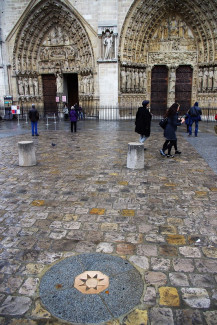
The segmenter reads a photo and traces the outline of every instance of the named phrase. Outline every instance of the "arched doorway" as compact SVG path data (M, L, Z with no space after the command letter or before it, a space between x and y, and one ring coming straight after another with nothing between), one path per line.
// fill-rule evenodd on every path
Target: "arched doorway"
M167 108L167 99L168 79L168 68L164 65L158 65L160 66L156 66L152 69L151 78L151 106L152 112L156 111L157 112L160 110L166 110Z
M44 97L44 115L57 113L58 110L56 100L56 89L57 91L56 84L56 78L54 74L44 74L46 75L42 75L43 97Z
M56 97L59 97L58 110L63 104L61 99L68 94L67 99L70 105L75 104L79 98L79 93L85 95L91 95L93 99L94 87L86 88L87 78L93 86L94 82L94 60L93 51L89 35L84 27L80 17L71 7L59 0L54 0L50 1L40 1L27 12L17 32L13 50L13 70L15 70L17 87L17 97L19 101L26 103L30 100L38 103L39 110L45 114L49 112L56 113L57 111ZM92 36L96 32L91 30Z

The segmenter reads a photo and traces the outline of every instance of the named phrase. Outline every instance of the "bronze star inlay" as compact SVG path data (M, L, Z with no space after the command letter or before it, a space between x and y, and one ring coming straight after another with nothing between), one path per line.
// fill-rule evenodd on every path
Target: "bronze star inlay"
M105 290L109 285L109 277L99 271L85 271L85 272L79 275L75 278L74 287L81 292L85 294L97 294Z

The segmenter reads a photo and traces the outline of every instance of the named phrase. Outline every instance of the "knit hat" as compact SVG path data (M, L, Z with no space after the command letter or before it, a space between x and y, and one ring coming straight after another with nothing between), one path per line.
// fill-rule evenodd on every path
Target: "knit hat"
M198 102L195 102L194 106L198 106Z
M143 106L147 106L149 104L149 100L144 100L142 103Z

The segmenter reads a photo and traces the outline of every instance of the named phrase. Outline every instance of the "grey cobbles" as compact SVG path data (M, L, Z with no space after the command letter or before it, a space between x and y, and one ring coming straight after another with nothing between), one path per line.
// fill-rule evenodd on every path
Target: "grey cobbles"
M63 303L62 321L58 318L54 311L48 312L40 299L39 287L46 271L64 259L87 254L87 264L92 266L91 254L105 254L112 257L118 256L138 270L138 281L142 293L141 297L130 310L124 307L120 314L121 294L124 284L132 280L132 275L120 277L122 266L102 264L102 270L112 276L118 272L117 288L111 287L120 301L115 302L110 292L101 294L96 313L92 314L92 307L97 305L98 296L91 295L80 304L76 304L78 319L82 320L82 324L95 323L106 325L164 324L171 325L215 325L217 317L217 215L216 211L217 191L216 160L208 147L217 142L217 138L213 130L213 124L200 123L200 131L197 138L187 138L184 125L178 129L178 146L182 154L171 159L161 157L159 151L164 141L162 133L157 124L153 121L151 137L146 141L145 170L133 170L127 168L127 143L138 141L137 135L134 131L134 121L108 122L87 120L78 122L78 132L71 135L69 122L58 122L56 129L51 124L48 129L41 120L39 124L40 136L33 139L36 149L37 165L32 167L19 167L17 142L32 139L31 132L28 125L21 121L18 130L11 134L7 129L7 122L2 122L4 126L0 131L0 265L0 323L7 325L37 325L41 324L58 325L65 324L63 314L70 314ZM106 304L114 309L114 313L107 312L103 315L101 307ZM70 290L64 293L66 299L71 300ZM127 292L129 302L133 292ZM102 318L110 321L101 322Z

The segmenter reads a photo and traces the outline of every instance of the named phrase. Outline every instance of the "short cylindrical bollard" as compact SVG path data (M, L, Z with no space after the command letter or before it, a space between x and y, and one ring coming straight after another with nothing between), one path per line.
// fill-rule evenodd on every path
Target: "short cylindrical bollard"
M22 142L18 142L19 160L19 166L32 166L36 165L36 160L35 149L33 141L20 141Z
M143 169L144 167L144 145L136 142L130 142L132 143L128 143L128 147L127 162L127 168L138 169Z

